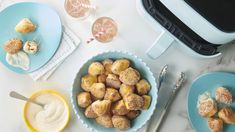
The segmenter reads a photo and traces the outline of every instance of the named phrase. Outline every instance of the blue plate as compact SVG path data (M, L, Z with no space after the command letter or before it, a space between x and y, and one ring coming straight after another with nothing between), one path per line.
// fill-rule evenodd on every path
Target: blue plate
M137 69L140 73L142 78L147 79L151 86L151 91L150 89L149 94L152 98L152 101L150 106L148 110L145 110L141 111L141 113L136 119L131 121L131 128L125 131L130 132L136 131L140 128L149 120L153 113L154 112L157 101L157 85L154 78L153 74L150 70L150 69L142 60L131 54L126 52L116 51L111 51L109 52L105 52L97 55L93 57L84 64L79 71L74 81L72 91L71 98L74 111L78 118L86 127L91 129L92 131L105 132L119 132L119 130L117 129L111 128L107 128L103 127L96 123L97 122L93 119L89 119L85 117L84 113L84 109L78 106L77 101L77 95L81 92L83 91L81 87L80 86L81 77L87 74L88 68L88 67L92 62L97 61L101 61L108 58L112 59L116 59L125 58L130 60L131 62L131 66Z
M207 119L202 117L198 114L197 104L198 96L202 94L207 91L208 91L214 99L215 95L215 92L218 87L223 86L229 89L233 94L234 96L235 86L235 74L223 72L212 72L200 76L194 81L190 89L188 96L188 110L189 118L194 129L198 132L210 132L210 130L207 124ZM226 125L228 124L224 125L224 131L227 132L235 132L235 125ZM231 106L235 111L235 102L234 103L233 102Z
M48 62L50 59L54 54L58 48L59 47L62 33L62 27L60 19L57 13L46 5L37 3L28 2L24 2L22 3L18 3L10 6L1 11L0 16L0 31L1 29L0 36L0 59L3 64L11 70L16 72L19 73L29 73L34 71L38 69ZM19 68L16 68L8 64L5 59L6 53L3 48L4 43L11 38L18 38L23 40L24 42L28 40L32 40L36 39L36 41L40 41L40 51L38 52L34 55L29 55L30 61L31 61L29 70L25 71ZM19 21L23 19L24 18L29 18L37 27L36 31L25 35L15 32L15 27Z

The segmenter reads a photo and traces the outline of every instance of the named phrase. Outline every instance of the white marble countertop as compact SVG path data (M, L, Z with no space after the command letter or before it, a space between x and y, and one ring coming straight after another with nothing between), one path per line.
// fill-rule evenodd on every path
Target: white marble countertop
M33 92L43 89L51 88L57 90L66 95L71 107L69 96L74 77L82 64L85 61L92 56L103 51L112 50L124 50L129 51L137 55L145 61L150 67L157 77L159 71L165 64L169 64L169 78L167 78L166 83L163 85L161 95L166 94L168 90L173 84L180 72L183 71L187 73L187 82L181 90L172 105L166 119L163 123L160 131L165 132L189 132L194 131L190 126L187 114L187 93L193 79L200 74L210 71L235 71L234 66L235 58L234 54L235 46L230 44L223 48L223 56L211 59L195 58L184 52L176 43L169 48L160 58L153 60L146 56L145 51L151 46L153 42L159 34L159 32L154 31L143 19L138 13L135 6L135 0L93 0L92 2L98 6L97 12L88 19L81 21L71 18L65 13L63 5L64 1L62 0L35 0L35 2L41 2L49 5L58 12L63 22L63 24L69 27L82 39L82 43L78 48L58 69L48 81L42 81L34 82L31 78L26 75L19 75L9 70L0 63L0 118L0 130L4 132L24 132L28 130L23 120L22 116L24 102L18 101L7 96L12 89L28 96ZM113 18L118 24L119 31L117 36L111 43L105 44L94 42L89 45L85 44L86 39L90 36L91 32L90 29L93 20L101 16L108 16ZM63 131L67 132L84 131L88 131L75 116L72 111L72 117L68 127ZM13 3L24 1L26 0L0 0L0 10ZM143 127L140 131L144 131Z

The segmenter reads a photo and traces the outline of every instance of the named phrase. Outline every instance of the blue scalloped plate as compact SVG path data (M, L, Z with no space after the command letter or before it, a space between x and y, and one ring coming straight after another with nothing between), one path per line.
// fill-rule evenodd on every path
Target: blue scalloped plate
M92 131L105 132L117 132L120 130L113 128L107 128L103 127L96 123L97 122L93 119L89 119L84 116L84 109L79 107L77 104L77 95L84 90L80 87L80 83L81 77L87 74L88 67L92 62L97 61L101 61L108 58L116 60L116 59L125 58L130 60L131 62L131 66L137 69L140 73L142 77L148 80L151 86L151 89L149 93L152 97L152 101L149 109L147 110L142 111L140 115L134 120L131 121L131 128L125 131L130 132L136 131L140 128L150 119L155 109L155 108L157 101L157 85L155 81L155 79L152 72L151 72L149 67L140 59L133 55L129 53L120 51L112 51L108 52L105 52L97 55L88 60L81 68L77 74L77 75L74 81L72 91L71 98L74 111L78 118L86 127L91 129Z
M227 88L235 95L235 74L223 72L212 72L210 73L204 74L198 77L193 83L190 89L188 96L188 110L189 118L194 129L198 132L210 132L210 130L207 124L207 119L202 117L198 114L197 105L198 96L202 94L207 91L212 94L211 95L213 98L217 87L223 86ZM228 124L224 125L224 132L235 132L235 125L226 125ZM235 102L233 102L231 106L235 111Z
M3 64L11 70L18 73L29 73L34 71L38 69L47 63L51 58L59 47L62 33L62 27L61 23L60 18L57 13L46 5L37 3L29 2L24 2L20 3L14 4L8 7L1 11L0 16L0 37L0 59ZM29 55L30 61L31 61L29 70L25 71L19 68L14 67L8 64L5 59L6 53L3 48L3 44L8 40L12 38L19 38L23 40L24 41L30 40L34 40L36 37L36 40L40 41L40 51L34 55ZM24 18L29 18L33 23L37 25L37 28L35 32L24 35L16 32L15 31L14 29L17 23Z

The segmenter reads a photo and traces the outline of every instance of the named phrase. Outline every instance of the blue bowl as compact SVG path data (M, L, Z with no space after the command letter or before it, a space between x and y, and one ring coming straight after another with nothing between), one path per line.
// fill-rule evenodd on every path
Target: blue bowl
M88 67L92 62L97 61L101 61L105 59L109 58L114 60L122 58L125 58L131 61L131 65L132 67L137 69L140 73L142 78L147 79L151 86L151 91L150 89L149 94L152 98L152 101L150 106L148 110L143 110L139 116L135 119L131 121L131 128L125 131L130 132L136 131L139 129L150 119L155 109L155 108L157 101L157 85L154 77L152 72L151 72L149 67L140 59L136 56L130 53L119 51L111 51L109 52L105 52L97 55L88 60L81 68L77 74L73 84L72 93L71 95L73 108L78 118L85 126L93 131L104 132L117 132L120 130L113 128L107 128L100 126L102 125L97 124L95 120L86 118L84 114L84 109L78 106L77 101L77 95L84 90L80 87L80 81L82 76L86 75L88 70Z

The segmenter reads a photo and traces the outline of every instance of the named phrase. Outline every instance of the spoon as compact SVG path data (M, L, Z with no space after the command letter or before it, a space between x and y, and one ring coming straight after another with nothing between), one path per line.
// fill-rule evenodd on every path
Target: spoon
M28 102L33 103L37 105L42 107L43 109L44 105L45 104L42 104L30 99L31 98L28 98L14 91L11 91L9 94L9 96L17 99L23 100Z

